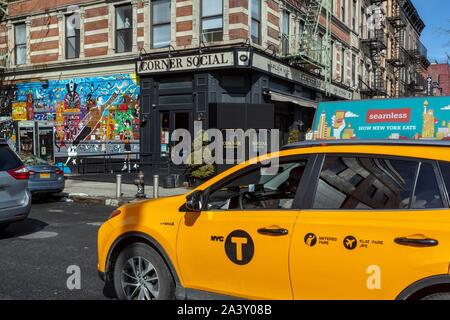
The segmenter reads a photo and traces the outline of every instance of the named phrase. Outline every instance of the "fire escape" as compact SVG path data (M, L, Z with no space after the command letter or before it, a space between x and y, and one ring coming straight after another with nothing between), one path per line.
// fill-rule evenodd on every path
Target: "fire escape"
M300 66L309 71L319 73L324 77L325 83L325 91L328 95L332 79L331 74L331 31L330 27L331 21L331 1L327 0L304 0L305 9L302 13L302 19L304 23L303 33L299 36L299 47L297 53L286 57L289 63Z
M364 26L363 27L361 39L362 48L368 57L370 57L373 76L372 80L367 83L360 77L360 88L361 93L370 97L376 97L387 96L387 85L385 79L385 68L383 62L383 53L387 48L387 38L384 21L382 20L383 12L373 12L372 15L373 19L370 25ZM382 11L382 3L387 0L371 0L370 4Z
M390 92L391 96L396 97L401 97L406 95L406 70L408 69L410 61L408 57L408 51L404 48L405 38L405 31L407 24L406 18L402 9L404 0L392 0L391 8L388 11L387 21L389 22L393 37L393 40L388 55L388 59L386 60L391 76L392 74Z

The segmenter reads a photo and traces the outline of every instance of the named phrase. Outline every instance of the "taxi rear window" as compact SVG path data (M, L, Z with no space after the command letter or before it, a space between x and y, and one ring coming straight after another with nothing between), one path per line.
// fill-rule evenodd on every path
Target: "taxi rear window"
M444 181L446 186L447 192L449 195L450 197L450 163L448 162L440 162L440 167Z

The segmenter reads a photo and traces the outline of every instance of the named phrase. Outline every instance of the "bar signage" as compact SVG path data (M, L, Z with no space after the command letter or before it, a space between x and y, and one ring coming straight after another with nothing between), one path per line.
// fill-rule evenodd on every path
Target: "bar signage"
M203 69L207 68L232 67L235 65L234 60L234 53L230 51L231 52L225 52L205 54L166 58L150 59L137 62L137 70L139 75L165 72L172 71L179 71Z
M262 71L297 82L303 85L320 90L321 91L325 91L326 84L323 80L304 72L300 70L266 57L257 53L253 53L253 67ZM341 98L351 100L353 97L353 93L350 91L339 87L335 85L331 84L330 89L331 94Z

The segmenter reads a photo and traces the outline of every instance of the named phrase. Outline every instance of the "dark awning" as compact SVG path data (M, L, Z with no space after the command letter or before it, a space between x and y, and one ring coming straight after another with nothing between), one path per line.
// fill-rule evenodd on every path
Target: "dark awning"
M317 109L318 102L304 98L299 97L283 93L272 91L268 91L264 93L270 96L271 101L286 102L291 103L304 107Z

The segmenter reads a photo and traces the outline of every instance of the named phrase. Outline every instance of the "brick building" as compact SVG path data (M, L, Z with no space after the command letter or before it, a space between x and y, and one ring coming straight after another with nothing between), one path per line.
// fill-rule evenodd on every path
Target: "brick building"
M135 142L133 151L141 151L154 161L166 159L171 147L170 132L177 128L192 129L194 120L202 120L205 127L232 128L278 128L282 131L281 144L286 143L290 128L296 125L304 132L311 127L316 103L323 100L345 100L381 96L373 93L377 72L372 63L373 58L364 46L364 34L369 12L368 7L375 1L359 0L333 0L331 4L331 84L326 83L324 74L291 62L288 58L300 54L299 46L305 25L305 4L315 1L287 0L134 0L130 1L68 0L21 0L9 4L9 12L0 28L0 50L6 51L1 87L10 95L13 119L17 121L15 139L18 145L34 143L34 151L40 154L39 125L55 128L54 153L57 159L67 157L69 148L75 144L77 154L112 153L123 151L122 139L128 135ZM383 96L398 96L402 92L393 90ZM319 37L327 31L321 22ZM390 75L383 68L383 76L386 80Z
M432 94L435 96L450 96L450 65L446 63L438 64L440 63L432 63L428 69L428 76L431 77L433 88Z

